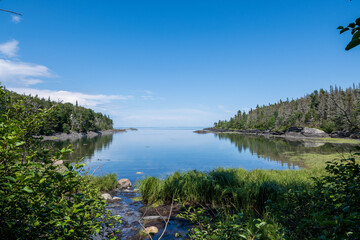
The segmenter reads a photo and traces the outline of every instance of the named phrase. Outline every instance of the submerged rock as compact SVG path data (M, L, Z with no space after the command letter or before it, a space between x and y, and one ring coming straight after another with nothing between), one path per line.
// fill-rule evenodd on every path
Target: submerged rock
M130 188L132 185L129 179L120 179L118 182L120 189L123 189Z

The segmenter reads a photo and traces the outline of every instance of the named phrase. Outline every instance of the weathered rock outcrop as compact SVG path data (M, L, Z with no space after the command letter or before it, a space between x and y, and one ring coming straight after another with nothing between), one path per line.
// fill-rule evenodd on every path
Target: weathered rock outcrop
M289 137L303 137L301 136L308 137L318 137L320 138L325 137L329 137L329 135L323 131L315 128L311 128L305 127L304 128L300 127L291 127L286 131L285 135Z

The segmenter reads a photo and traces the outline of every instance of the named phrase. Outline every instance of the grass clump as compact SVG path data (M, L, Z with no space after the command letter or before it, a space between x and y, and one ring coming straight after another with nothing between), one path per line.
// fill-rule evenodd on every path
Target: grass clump
M177 172L163 179L159 179L154 177L149 177L142 180L138 183L144 202L150 204L156 202L170 202L173 197L178 198L182 201L215 207L228 208L239 210L246 210L262 212L264 209L264 201L270 199L276 201L279 195L291 188L300 189L307 189L312 183L311 178L315 174L310 170L287 170L283 171L275 170L259 170L247 171L243 169L231 169L218 168L209 172L202 172L194 170L187 172Z
M117 174L115 173L111 174L107 174L102 176L88 176L93 183L96 188L97 188L102 192L110 191L116 188L118 183L117 180Z

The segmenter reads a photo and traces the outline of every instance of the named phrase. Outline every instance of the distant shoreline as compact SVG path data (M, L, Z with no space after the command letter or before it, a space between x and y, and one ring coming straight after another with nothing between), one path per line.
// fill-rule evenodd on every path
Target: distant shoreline
M134 128L131 128L127 129L112 129L100 131L78 132L71 131L70 133L57 133L53 135L48 136L44 136L44 135L38 137L42 137L42 141L60 141L71 140L75 140L83 138L91 138L99 136L109 135L120 132L125 132L128 130L135 130Z
M292 133L283 133L267 131L253 130L243 130L221 129L209 128L205 128L202 130L195 131L193 132L202 134L207 133L225 133L245 135L252 136L261 136L269 138L284 138L282 139L297 141L295 140L312 141L318 141L332 143L358 144L360 143L360 139L351 138L347 137L334 137L330 136L326 137L316 136L305 136L298 133L290 132Z

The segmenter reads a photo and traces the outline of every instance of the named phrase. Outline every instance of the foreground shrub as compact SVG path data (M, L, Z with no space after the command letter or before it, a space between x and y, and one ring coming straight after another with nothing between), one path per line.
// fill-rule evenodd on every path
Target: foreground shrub
M49 117L52 110L40 110L35 108L30 110L29 106L24 107L24 103L20 98L17 104L13 104L7 112L0 113L0 212L0 237L6 239L88 239L97 234L111 225L120 223L117 218L111 216L105 209L106 203L101 197L99 191L87 177L79 175L83 165L79 164L74 166L68 163L58 167L54 163L71 150L66 149L53 153L43 148L39 139L32 136L44 125ZM0 87L0 104L6 104L6 94ZM107 236L112 237L111 231Z
M269 209L279 222L286 226L289 236L293 239L360 239L360 166L353 157L338 161L328 162L326 169L328 176L313 179L315 183L314 187L308 190L300 191L291 190L284 194L284 199L280 202L269 202Z

